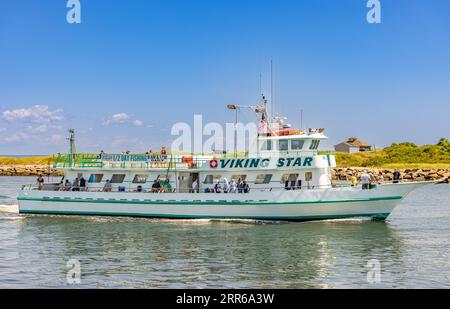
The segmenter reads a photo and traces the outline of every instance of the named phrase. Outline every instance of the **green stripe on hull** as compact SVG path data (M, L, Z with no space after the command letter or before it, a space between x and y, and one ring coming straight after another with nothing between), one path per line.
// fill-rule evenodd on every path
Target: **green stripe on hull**
M129 217L165 218L170 219L242 219L265 220L299 221L323 220L352 218L359 217L368 217L379 220L384 220L390 215L389 213L363 214L330 215L318 216L290 216L282 217L272 216L268 217L248 216L217 216L195 215L183 215L161 214L152 214L130 213L120 213L98 212L89 212L67 211L55 211L33 210L28 210L19 212L22 214L36 214L59 215L106 216Z
M366 202L392 200L399 200L403 198L400 196L395 196L391 197L368 198L358 199L329 200L305 201L278 201L256 202L248 202L244 201L240 202L234 201L227 202L215 201L208 202L188 201L137 201L129 200L125 201L119 200L106 200L72 199L66 199L60 198L61 199L48 198L50 199L40 198L18 197L18 201L29 201L52 202L79 203L90 203L123 204L135 204L154 205L152 204L161 205L275 205L310 204L337 203Z

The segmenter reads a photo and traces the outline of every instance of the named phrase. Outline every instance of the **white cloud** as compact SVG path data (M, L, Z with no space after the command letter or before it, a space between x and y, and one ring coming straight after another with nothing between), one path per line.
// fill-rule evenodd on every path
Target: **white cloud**
M35 126L29 125L24 129L25 131L25 132L33 134L46 133L50 130L51 131L61 131L63 126L42 124L42 125Z
M136 127L140 127L144 125L144 122L140 120L136 119L132 119L132 117L126 113L122 112L113 115L107 118L106 119L103 123L103 125L120 124L124 124L131 125Z
M64 120L64 116L60 114L63 112L59 110L50 111L48 106L44 105L36 105L29 108L25 108L12 110L7 110L2 113L2 118L7 121L11 122L16 121L29 121L37 123L48 123L52 121L60 121Z
M0 128L0 133L4 132L5 130L6 132L6 128Z
M104 123L104 125L108 125L118 123L123 123L127 121L130 117L125 113L117 113L106 119L106 120Z
M8 143L12 143L16 142L23 141L27 140L29 137L29 135L25 133L21 132L19 132L15 134L4 138L4 141Z
M138 127L143 126L144 123L140 120L133 120L132 123L133 126Z
M48 139L49 142L57 144L61 143L66 140L65 136L57 134L53 134L55 135L51 135Z

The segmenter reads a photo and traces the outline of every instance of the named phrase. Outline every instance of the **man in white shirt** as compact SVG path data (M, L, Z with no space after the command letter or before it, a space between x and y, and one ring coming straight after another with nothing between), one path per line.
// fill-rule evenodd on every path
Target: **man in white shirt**
M362 185L362 189L365 190L370 189L371 178L369 174L365 171L360 177L360 181Z
M192 184L192 189L193 193L198 193L199 191L199 186L198 179L196 179Z

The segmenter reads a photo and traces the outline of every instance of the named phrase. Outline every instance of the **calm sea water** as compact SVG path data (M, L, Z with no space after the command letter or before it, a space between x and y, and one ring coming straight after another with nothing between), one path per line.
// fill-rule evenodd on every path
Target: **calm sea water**
M275 223L244 221L183 220L179 221L144 219L89 217L27 216L17 214L16 190L23 184L34 182L34 178L20 177L0 177L0 288L263 288L450 288L450 185L433 185L417 190L407 197L386 222L374 222L358 219L335 221L299 223ZM81 284L69 285L66 278L68 270L67 261L77 259L81 266ZM369 260L377 260L380 264L380 281L367 280Z

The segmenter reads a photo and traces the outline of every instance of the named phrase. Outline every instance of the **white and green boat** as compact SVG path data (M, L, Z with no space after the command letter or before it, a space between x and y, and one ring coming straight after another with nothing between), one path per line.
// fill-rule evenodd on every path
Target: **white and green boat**
M128 154L79 154L59 155L55 162L54 169L62 171L71 185L57 184L32 185L23 187L18 197L20 214L88 215L97 216L125 216L182 219L243 219L300 221L360 217L367 217L380 220L386 219L403 198L414 189L428 183L422 182L377 184L368 190L362 190L361 186L337 185L332 182L331 169L337 165L333 154L320 154L318 148L321 141L327 138L321 129L311 129L307 131L279 128L268 133L258 133L256 151L244 154L210 155L195 155L168 153ZM266 119L264 106L258 109L262 120ZM85 186L79 184L82 178L86 180ZM242 185L237 188L235 184L240 181ZM217 192L218 182L222 190Z

